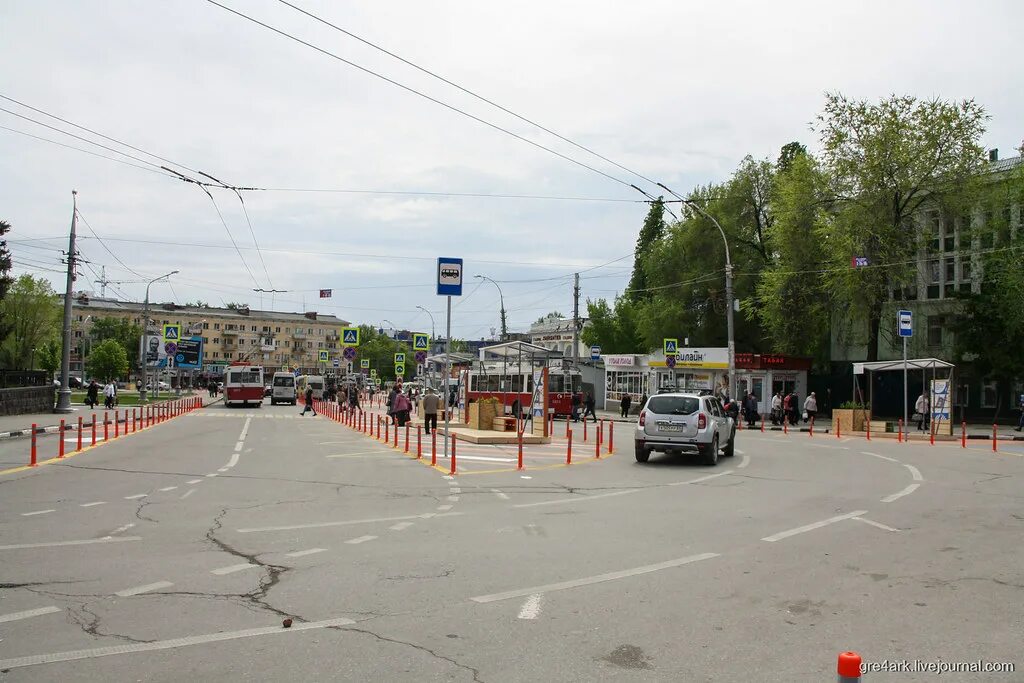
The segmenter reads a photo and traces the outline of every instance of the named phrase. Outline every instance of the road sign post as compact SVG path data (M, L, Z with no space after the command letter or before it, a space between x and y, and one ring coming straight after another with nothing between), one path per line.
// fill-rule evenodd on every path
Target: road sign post
M594 363L600 360L601 354L601 346L590 346L591 359Z
M450 354L451 320L452 296L461 296L463 281L463 259L439 257L437 264L437 295L447 297L445 360L444 394L442 398L445 418L444 449L445 458L449 456L449 443L450 413L449 408L451 363Z
M898 311L898 335L902 338L903 356L903 391L904 399L903 403L904 421L904 425L909 424L908 419L908 404L909 398L908 394L907 343L908 338L913 337L913 315L911 310L902 309Z

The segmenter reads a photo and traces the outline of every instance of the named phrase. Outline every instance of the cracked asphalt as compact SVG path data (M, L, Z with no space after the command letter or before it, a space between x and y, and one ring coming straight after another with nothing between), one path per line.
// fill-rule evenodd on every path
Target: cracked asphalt
M1016 662L1017 674L957 675L956 680L1023 680L1024 592L1024 457L974 448L740 432L736 456L709 468L681 456L655 456L644 466L633 461L627 428L617 434L620 453L606 459L520 471L467 471L448 478L442 460L437 469L324 418L301 417L290 407L232 410L216 405L49 466L0 478L0 681L358 680L421 681L735 680L816 681L834 678L836 654L853 648L867 659ZM932 674L901 674L892 680L932 681Z

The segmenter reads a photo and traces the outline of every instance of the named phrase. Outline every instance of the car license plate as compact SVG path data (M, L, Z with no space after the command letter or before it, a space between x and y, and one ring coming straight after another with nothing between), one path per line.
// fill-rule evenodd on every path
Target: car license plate
M660 426L660 430L668 432L680 432L683 430L683 426L678 424L665 424Z

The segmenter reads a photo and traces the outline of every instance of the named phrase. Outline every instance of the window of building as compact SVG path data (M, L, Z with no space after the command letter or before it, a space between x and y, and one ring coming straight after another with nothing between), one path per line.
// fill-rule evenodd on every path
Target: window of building
M998 398L998 386L996 380L990 380L982 383L981 400L981 407L986 408L995 408Z
M940 264L939 260L935 259L928 262L928 275L930 283L938 283L940 280Z
M962 259L961 264L961 280L969 282L971 279L971 261L969 257Z
M270 327L268 326L263 326L262 329L263 332L268 332L270 331Z
M214 325L214 329L217 330L221 330L220 323L215 323Z
M217 344L220 342L219 338L214 337L212 341L212 343Z
M307 330L307 334L312 335L313 333L313 328L308 328Z
M284 345L287 348L291 347L290 346L290 340L285 340Z
M205 329L209 329L209 323L204 321L202 324L202 328Z
M953 257L947 257L945 260L945 278L946 282L951 282L955 280L955 262Z
M286 327L285 329L285 333L289 333L291 332L291 328L290 327Z
M927 321L927 337L928 345L933 346L941 346L943 337L944 316L939 315L937 316L928 316Z
M311 341L307 341L307 347L308 349L312 349L313 347L313 342Z
M202 337L202 340L204 344L208 344L209 343L209 339L206 337Z
M281 332L281 327L279 326L278 325L275 329L276 334Z

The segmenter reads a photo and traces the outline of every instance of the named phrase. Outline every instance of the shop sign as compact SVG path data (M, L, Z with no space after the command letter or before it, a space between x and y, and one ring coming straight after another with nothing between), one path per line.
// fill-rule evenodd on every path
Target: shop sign
M606 367L635 367L635 356L631 355L604 355L603 360Z

